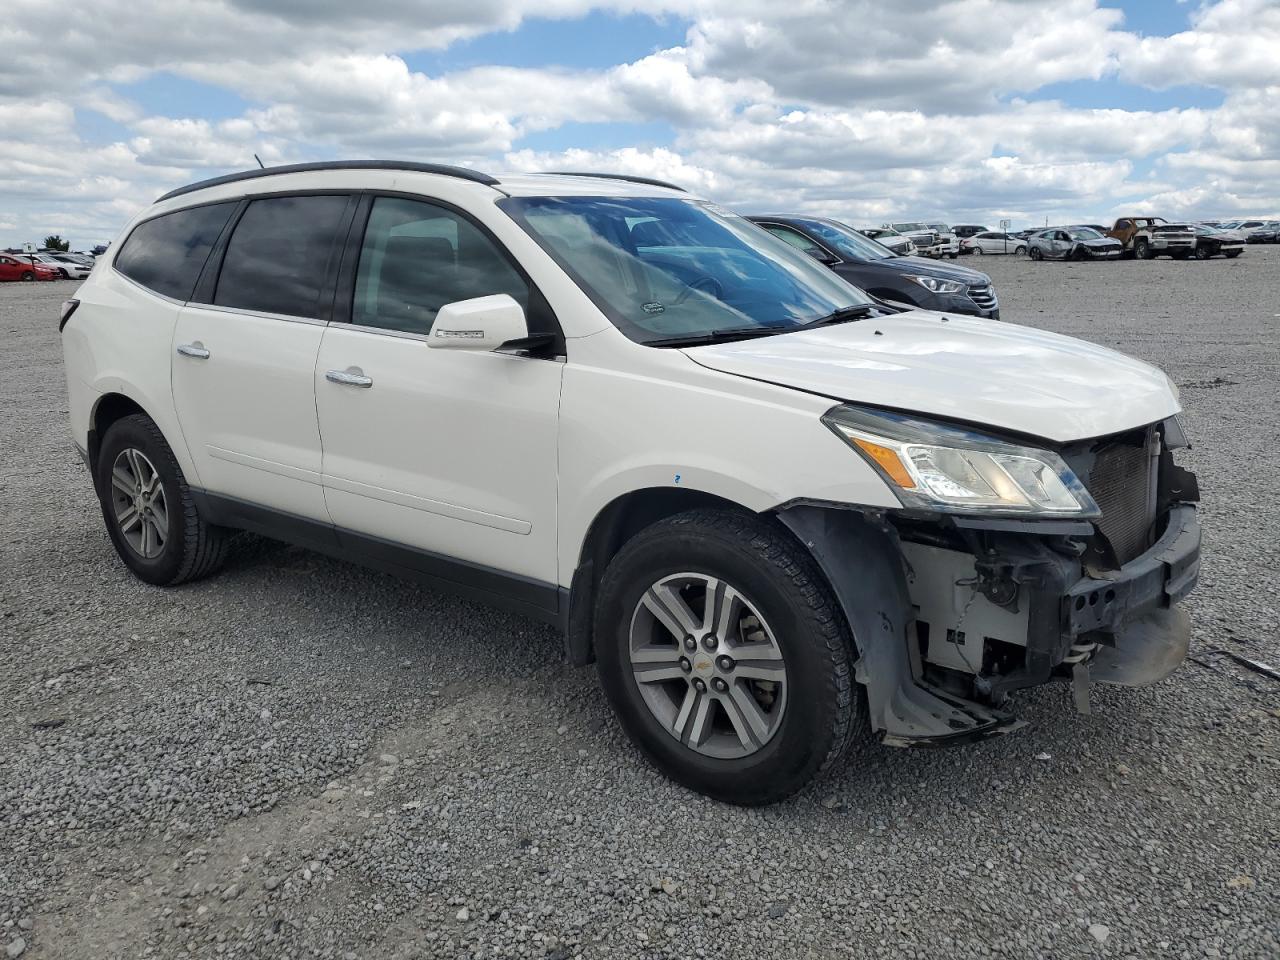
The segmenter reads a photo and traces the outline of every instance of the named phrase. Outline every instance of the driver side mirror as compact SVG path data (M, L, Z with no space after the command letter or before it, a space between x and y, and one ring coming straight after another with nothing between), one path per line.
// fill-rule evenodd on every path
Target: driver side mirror
M430 348L453 349L489 352L516 341L526 341L530 336L523 308L508 294L498 294L449 303L440 308L432 325L428 343Z
M803 252L824 265L830 266L839 262L838 258L831 255L819 247L813 246L804 248Z

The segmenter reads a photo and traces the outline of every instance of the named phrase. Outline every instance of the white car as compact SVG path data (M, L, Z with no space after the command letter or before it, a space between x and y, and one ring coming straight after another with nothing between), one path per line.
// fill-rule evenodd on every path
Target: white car
M921 222L902 222L896 223L882 224L883 228L890 229L911 239L917 248L920 255L940 258L946 255L948 250L948 243L932 225Z
M92 267L76 260L47 253L23 254L26 258L45 265L58 272L61 279L86 279L90 274Z
M1027 244L1025 239L998 232L984 232L964 239L960 241L962 248L973 254L982 255L1023 255L1027 249Z
M858 232L884 246L899 256L912 257L917 255L918 249L911 239L889 228L872 228L860 228Z
M941 245L939 256L946 256L952 259L957 259L960 253L960 238L955 234L950 226L944 223L931 223L926 225L937 234Z
M748 805L781 799L837 764L849 743L871 731L890 746L937 746L1017 728L1009 693L1064 677L1085 710L1092 681L1145 684L1166 676L1185 656L1190 626L1178 603L1198 579L1196 479L1173 461L1183 439L1176 388L1160 370L1100 346L1016 325L878 303L799 250L713 204L652 180L584 175L501 175L439 165L364 161L291 165L218 178L168 193L129 224L60 318L72 434L91 472L109 537L122 562L146 583L169 586L214 572L233 529L251 530L409 577L557 625L572 663L593 662L623 726L663 772L710 796Z

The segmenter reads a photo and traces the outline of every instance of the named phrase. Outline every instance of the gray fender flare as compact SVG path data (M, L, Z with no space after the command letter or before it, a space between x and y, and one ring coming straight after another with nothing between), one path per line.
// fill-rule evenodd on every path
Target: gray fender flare
M866 690L870 722L885 744L896 746L931 746L958 740L975 739L1010 731L1024 724L1003 711L961 699L922 682L918 646L913 642L914 620L907 582L907 572L896 530L881 515L819 504L797 504L778 511L778 517L811 552L835 593L851 630L857 655L855 678Z

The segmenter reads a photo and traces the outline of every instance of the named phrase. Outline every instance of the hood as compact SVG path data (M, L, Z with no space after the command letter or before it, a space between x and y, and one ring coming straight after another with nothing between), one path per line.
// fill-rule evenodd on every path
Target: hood
M903 274L926 276L959 281L969 285L987 285L991 283L990 277L984 273L970 268L919 257L897 257L876 261L854 261L860 265L870 263L878 268L888 269Z
M707 368L848 401L983 425L1063 443L1110 434L1161 420L1180 410L1172 384L1160 369L1092 343L1008 323L920 311L911 312L756 339L686 348L686 355Z

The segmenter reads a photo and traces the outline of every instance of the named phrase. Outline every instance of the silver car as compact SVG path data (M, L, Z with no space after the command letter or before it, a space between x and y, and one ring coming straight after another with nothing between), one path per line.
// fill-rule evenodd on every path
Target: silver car
M1032 260L1054 259L1067 260L1119 259L1124 248L1120 241L1103 235L1090 227L1072 226L1066 227L1050 228L1031 235L1027 240L1027 251Z
M1005 233L992 231L986 231L964 239L960 241L961 249L970 253L980 255L1000 255L1004 254L1021 255L1027 251L1027 241L1021 237Z

